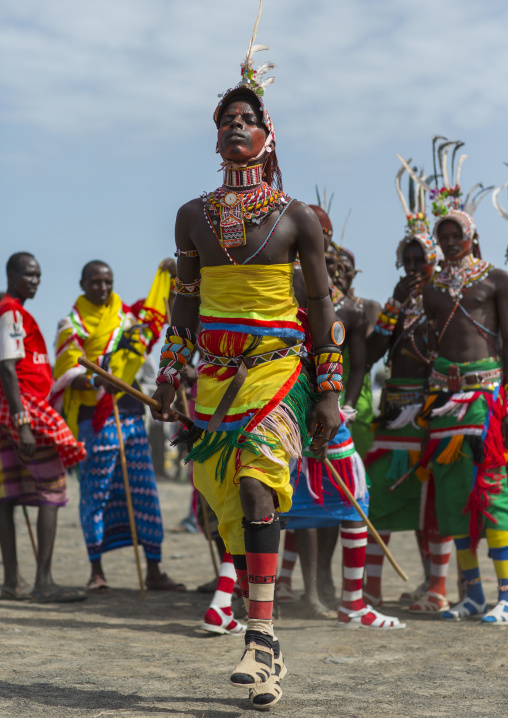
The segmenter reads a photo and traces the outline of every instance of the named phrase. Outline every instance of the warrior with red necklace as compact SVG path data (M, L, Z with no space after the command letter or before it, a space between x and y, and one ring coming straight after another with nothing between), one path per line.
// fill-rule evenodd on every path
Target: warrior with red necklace
M279 513L290 509L292 493L289 472L289 459L299 459L309 440L317 450L336 434L340 424L338 394L342 388L340 344L343 338L330 301L321 227L314 213L305 204L289 199L283 192L276 156L274 127L261 99L270 78L261 83L259 78L274 65L268 63L254 71L253 54L265 46L254 45L259 15L242 69L242 83L224 94L213 116L218 132L217 150L223 159L224 186L180 207L176 222L176 240L178 261L177 294L173 312L173 326L169 327L163 349L155 397L162 402L162 412L153 412L154 417L168 422L180 375L198 340L201 351L194 428L180 437L190 445L194 484L204 495L218 519L220 533L232 557L248 613L245 650L230 679L233 685L248 689L249 698L255 709L265 709L281 699L280 681L286 673L278 639L274 636L272 612L280 533ZM299 254L309 302L308 317L309 337L294 294L292 281L295 255ZM309 357L312 338L313 356Z
M508 275L480 258L477 230L472 216L479 198L462 203L457 176L454 187L446 167L446 150L440 154L443 159L445 188L435 192L434 213L440 215L434 227L434 235L444 254L444 268L423 289L423 302L430 326L429 345L435 354L429 377L429 395L422 414L429 421L429 439L421 460L421 466L431 465L435 481L437 519L441 534L454 536L464 587L464 597L457 605L441 614L442 619L454 621L480 616L483 623L501 625L508 622L508 494L505 451L508 446L508 423L506 399L508 365ZM487 541L498 579L498 604L488 612L478 565L477 546L483 535ZM457 175L463 158L458 161Z

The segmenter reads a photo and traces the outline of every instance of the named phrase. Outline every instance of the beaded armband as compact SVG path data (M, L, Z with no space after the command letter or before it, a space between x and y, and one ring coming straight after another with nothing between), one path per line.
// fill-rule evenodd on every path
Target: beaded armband
M194 282L188 283L183 283L178 277L175 279L176 293L183 296L200 296L200 287L201 279L197 278Z
M25 410L18 412L11 415L12 422L16 428L20 428L25 425L31 425L31 418L29 412Z
M386 303L379 315L375 327L375 331L385 336L391 336L395 329L401 309L401 303L391 298Z
M178 248L177 249L177 250L174 255L174 256L178 258L181 257L192 258L199 257L199 253L198 250L182 250Z
M165 343L161 351L158 375L156 379L156 384L170 383L178 390L180 383L180 376L187 362L192 355L197 339L196 335L191 330L181 327L169 326L166 333Z
M342 377L343 370L342 363L342 354L338 351L318 353L314 358L317 376L318 392L332 391L341 392L343 388Z

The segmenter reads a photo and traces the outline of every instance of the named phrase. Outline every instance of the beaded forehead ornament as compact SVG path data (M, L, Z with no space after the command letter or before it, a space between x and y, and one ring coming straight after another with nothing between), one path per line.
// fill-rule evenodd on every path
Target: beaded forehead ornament
M429 232L429 222L426 212L426 189L420 184L416 186L413 174L424 180L423 173L417 174L417 169L413 168L409 176L408 197L407 202L401 187L401 179L406 169L410 164L412 160L405 161L397 154L403 165L397 173L395 183L398 196L407 221L406 234L397 247L396 260L396 268L403 267L403 257L405 248L412 242L416 241L423 250L426 263L434 267L438 260L438 249Z

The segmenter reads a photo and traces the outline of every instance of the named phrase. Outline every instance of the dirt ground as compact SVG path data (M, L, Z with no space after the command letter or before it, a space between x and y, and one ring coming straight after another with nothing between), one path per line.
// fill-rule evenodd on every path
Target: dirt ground
M230 636L209 637L198 629L210 597L195 592L195 587L213 577L208 550L202 535L167 533L163 548L163 567L174 578L187 583L187 594L150 593L143 603L136 588L136 573L132 549L121 550L105 556L106 574L115 591L79 604L42 606L23 602L0 601L1 670L0 679L0 717L91 718L102 716L196 718L230 718L255 714L242 691L228 684L228 675L240 657L242 640ZM296 609L287 607L276 625L289 671L283 683L283 698L270 713L298 718L332 717L351 718L438 718L503 717L507 715L507 628L486 626L474 621L450 625L435 619L408 617L395 602L405 585L388 565L385 572L386 612L408 619L406 630L388 632L338 630L334 621L298 619ZM55 580L68 585L83 586L88 576L87 560L78 518L76 480L70 479L70 505L61 511L54 565ZM175 525L187 512L189 485L165 482L159 484L166 529ZM409 575L411 588L420 581L415 540L410 534L399 534L392 539L392 551ZM22 515L18 510L18 533L22 573L27 579L33 576L33 560ZM495 576L482 543L481 558L487 598L494 603L496 594ZM453 565L449 579L449 594L456 599L456 574ZM297 567L294 584L301 589L301 574ZM341 571L337 556L336 575Z

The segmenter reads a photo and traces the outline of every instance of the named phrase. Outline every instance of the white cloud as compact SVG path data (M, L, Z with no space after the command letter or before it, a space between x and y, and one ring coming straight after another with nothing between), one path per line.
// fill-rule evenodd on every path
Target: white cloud
M269 89L268 104L286 136L300 141L311 127L319 129L316 151L324 156L360 153L388 138L426 136L439 127L457 131L487 126L507 116L508 94L499 90L508 82L508 8L502 0L428 0L425 4L409 0L324 0L310 4L299 0L266 0L257 40L272 46L268 56L278 64L275 87ZM189 135L203 125L203 112L209 118L217 93L236 83L239 61L245 50L257 8L257 0L242 0L232 4L230 0L177 2L165 0L3 0L0 18L0 86L4 100L0 118L56 133L78 134L125 129L143 138L159 140L185 128Z

